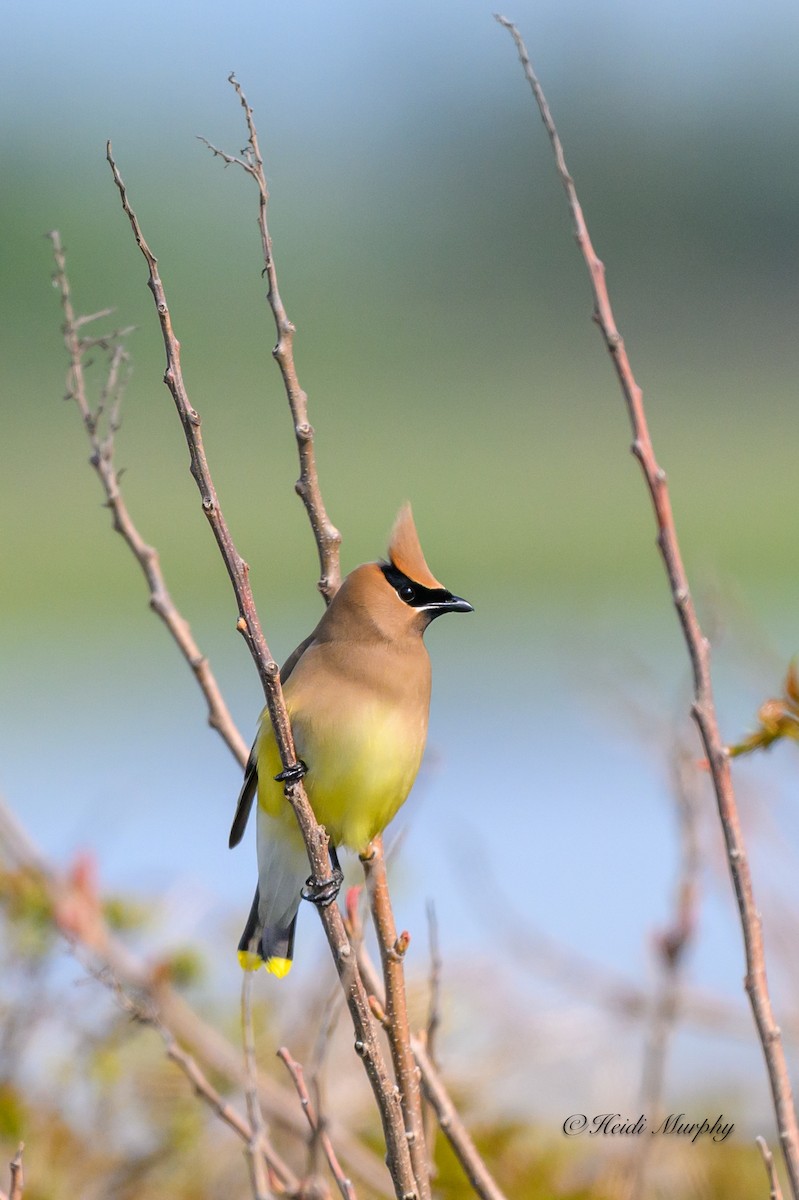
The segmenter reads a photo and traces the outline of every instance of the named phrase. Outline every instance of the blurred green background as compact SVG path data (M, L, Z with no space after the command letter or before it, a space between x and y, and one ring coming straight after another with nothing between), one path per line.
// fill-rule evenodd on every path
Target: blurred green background
M548 144L509 38L482 4L250 3L107 6L84 0L14 8L0 52L2 108L2 535L3 787L49 852L63 858L85 843L98 847L107 878L147 890L190 879L195 900L173 904L176 928L214 943L204 916L220 904L236 924L249 904L252 865L245 851L233 861L223 846L238 772L204 727L195 688L150 614L136 567L109 528L76 411L63 404L65 363L47 230L61 230L78 311L117 306L117 324L133 324L134 370L116 450L128 503L143 536L158 546L174 594L216 667L247 737L260 705L222 568L199 508L179 425L162 382L163 352L142 261L121 211L103 154L109 136L146 237L157 254L222 506L251 571L269 642L282 659L319 613L314 546L293 487L297 464L261 276L255 192L241 172L213 160L196 135L237 153L244 141L242 113L225 78L234 69L254 108L272 191L270 222L283 297L297 329L296 362L309 397L325 501L342 534L345 567L380 554L398 504L410 497L432 569L477 607L474 619L431 634L437 688L431 731L434 766L416 801L398 880L413 920L430 892L440 899L445 952L494 952L464 896L462 864L480 844L487 879L535 875L519 904L553 935L645 974L651 929L664 912L675 864L662 738L641 741L641 714L665 724L685 705L686 663L654 544L653 523L612 368L591 320L591 295ZM648 411L657 455L667 470L689 575L715 638L724 734L738 737L796 649L796 500L798 11L794 5L528 3L512 8L550 100ZM740 948L723 868L713 869L695 978L740 997ZM776 751L765 786L785 846L796 844L791 747ZM721 1081L750 1076L755 1096L765 1098L756 1056L712 1059ZM763 851L761 867L772 885L795 866ZM759 774L742 765L745 797L765 794ZM235 964L225 950L217 972L234 980Z
M47 10L47 27L17 11L3 59L3 409L10 508L6 547L15 564L10 610L53 615L48 579L58 578L60 599L82 605L87 584L80 551L97 550L102 514L88 514L92 481L75 470L84 445L74 415L57 407L63 369L45 230L62 229L78 304L84 312L115 303L122 323L135 323L136 372L119 449L132 506L179 580L210 601L213 554L188 480L176 471L181 436L158 378L163 358L143 271L103 161L109 136L147 235L161 259L193 401L203 416L221 498L267 600L275 605L307 583L313 555L291 487L295 469L259 272L254 196L242 175L211 160L196 133L236 152L242 140L241 113L224 79L235 68L257 112L273 195L272 225L285 300L299 330L296 354L318 432L324 486L350 564L374 553L402 497L412 497L433 558L452 575L520 603L613 604L620 591L639 602L662 602L662 584L650 554L651 524L627 447L626 418L590 316L589 289L547 146L508 37L479 4L400 5L375 17L368 5L198 5L101 9L88 3ZM793 150L799 97L791 58L798 17L786 3L753 13L705 3L641 11L636 5L522 5L516 13L557 116L599 253L606 259L618 319L647 399L658 453L669 471L691 575L718 573L757 601L791 596L795 340L795 223L799 170ZM109 599L129 592L129 564L113 546L102 567Z

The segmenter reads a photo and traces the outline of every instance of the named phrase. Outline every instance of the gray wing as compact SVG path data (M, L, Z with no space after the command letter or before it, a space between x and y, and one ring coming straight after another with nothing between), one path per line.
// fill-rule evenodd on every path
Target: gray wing
M256 744L252 748L246 765L244 779L239 795L235 813L229 836L229 848L233 848L239 844L243 837L250 814L257 787L258 779L257 775Z
M250 815L258 784L256 749L257 739L252 748L246 765L244 779L239 795L229 838L229 848L233 848L239 844L244 834ZM314 639L315 630L291 654L281 669L281 683L285 684L302 656Z

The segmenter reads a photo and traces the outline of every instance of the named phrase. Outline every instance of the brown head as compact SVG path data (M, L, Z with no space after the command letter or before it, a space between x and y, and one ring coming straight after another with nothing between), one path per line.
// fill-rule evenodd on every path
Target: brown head
M388 549L388 561L360 565L346 577L319 625L315 636L321 640L352 636L360 638L368 637L368 630L380 641L399 641L411 635L421 636L431 621L448 612L469 612L474 610L468 602L450 592L432 575L422 552L410 505L406 503L401 509L394 524Z

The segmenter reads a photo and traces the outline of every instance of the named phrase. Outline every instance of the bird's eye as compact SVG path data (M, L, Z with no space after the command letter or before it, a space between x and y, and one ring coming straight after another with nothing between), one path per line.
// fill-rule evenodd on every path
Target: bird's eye
M415 589L409 584L404 584L399 590L399 597L405 602L410 604L415 599Z

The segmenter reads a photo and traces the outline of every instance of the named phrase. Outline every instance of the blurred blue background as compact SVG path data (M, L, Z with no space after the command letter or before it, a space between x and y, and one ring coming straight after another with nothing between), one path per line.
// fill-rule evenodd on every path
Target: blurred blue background
M167 937L200 940L221 989L237 984L233 945L254 885L253 848L225 849L240 772L205 723L200 694L147 605L142 580L104 511L77 413L63 402L65 363L47 230L61 229L78 311L117 306L119 324L132 324L135 367L116 448L128 504L144 537L158 546L171 590L216 670L247 739L261 705L223 570L202 516L163 373L163 352L142 261L123 217L104 157L107 137L160 266L222 505L251 572L271 650L282 660L319 617L314 547L294 487L296 460L260 272L255 193L243 173L211 159L198 133L235 154L245 142L241 110L225 78L234 69L255 110L272 193L270 220L282 292L298 331L295 355L316 431L322 488L349 566L382 553L398 504L410 497L431 569L475 604L475 616L430 629L435 684L428 765L398 825L407 830L395 866L398 920L415 934L411 964L424 971L424 903L436 898L446 968L492 978L510 954L494 918L500 892L550 937L645 982L652 974L652 932L667 921L677 853L667 766L675 719L688 710L688 667L654 542L654 526L613 373L591 319L591 295L550 151L510 40L482 4L250 3L113 6L84 1L14 8L1 46L3 535L1 787L45 849L63 863L80 847L95 847L107 886L164 895ZM714 643L722 730L731 741L746 730L796 648L797 118L796 5L517 3L512 9L550 99L648 411L658 459L667 470L689 575ZM795 753L779 746L768 762L736 766L763 910L784 932L795 904ZM690 977L742 1005L740 940L708 795L702 909ZM722 1091L743 1078L755 1104L766 1101L757 1052L684 1038L676 1077ZM297 953L309 964L322 952L316 921L305 913ZM793 980L775 964L777 994L787 998ZM508 967L507 988L518 988L528 966Z

